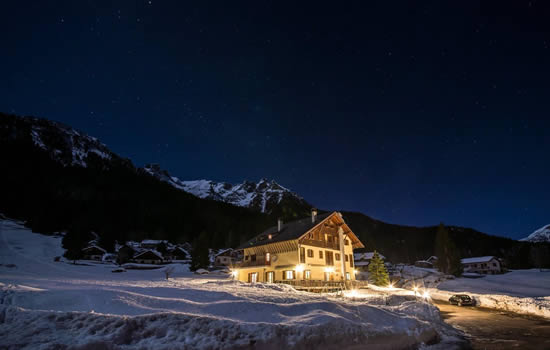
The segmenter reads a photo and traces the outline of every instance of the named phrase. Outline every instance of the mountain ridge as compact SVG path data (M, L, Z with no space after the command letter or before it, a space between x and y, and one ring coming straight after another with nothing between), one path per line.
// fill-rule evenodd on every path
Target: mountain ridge
M234 205L247 208L265 213L272 213L277 205L279 205L285 198L291 200L298 202L305 206L310 206L304 199L294 192L287 188L279 184L274 180L269 181L267 178L263 178L256 183L246 180L240 184L234 184L203 179L199 180L183 181L176 177L170 175L168 171L161 169L158 164L148 164L143 167L145 171L162 181L166 182L179 189L203 199L208 199L220 201Z
M550 224L542 227L536 230L528 236L524 238L520 239L520 241L525 241L537 243L546 242L550 242Z

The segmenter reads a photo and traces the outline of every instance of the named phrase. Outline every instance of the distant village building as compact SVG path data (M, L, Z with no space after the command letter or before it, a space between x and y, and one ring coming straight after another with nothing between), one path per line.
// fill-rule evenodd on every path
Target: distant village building
M502 273L502 269L501 262L496 257L492 256L485 256L481 257L476 257L460 259L463 266L463 271L466 273L493 274L497 274Z
M104 249L95 245L92 245L83 249L82 248L83 259L88 260L96 260L101 261L103 257L103 255L107 252Z
M169 249L166 254L166 259L170 260L171 261L181 261L185 260L189 258L188 253L184 248L180 247L174 247L176 248Z
M135 251L131 246L127 245L123 245L118 249L117 254L117 262L120 264L126 263L132 259L135 253Z
M316 210L312 210L311 218L302 219L285 224L279 219L277 225L268 229L240 247L244 252L244 258L241 264L233 271L236 279L246 282L288 283L295 285L314 285L317 280L320 284L333 281L355 280L353 249L365 247L344 221L341 213L335 212L318 215Z
M374 252L368 252L364 253L355 253L354 255L355 265L358 270L366 272L374 254ZM383 254L378 253L378 256L383 260L385 260L385 256L381 255Z
M160 264L164 262L164 259L162 255L158 252L151 250L146 250L148 251L141 252L134 256L132 260L137 263L146 264Z
M215 256L214 263L215 266L233 266L236 262L237 260L236 253L233 249L229 248L220 252Z

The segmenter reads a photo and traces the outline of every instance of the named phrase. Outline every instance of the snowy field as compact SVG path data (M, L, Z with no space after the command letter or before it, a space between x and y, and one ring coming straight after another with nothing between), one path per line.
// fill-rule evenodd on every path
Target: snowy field
M537 269L525 270L515 270L501 275L487 275L480 278L457 278L447 279L451 276L445 276L434 269L420 268L408 265L403 272L403 278L408 281L403 286L407 288L412 288L413 284L427 288L432 298L439 300L447 301L452 294L468 294L474 297L478 306L550 318L550 272L542 272Z
M429 303L396 297L389 300L379 294L359 293L353 298L304 293L285 286L260 284L252 285L234 282L223 276L197 276L188 272L185 265L177 265L177 272L167 281L162 270L131 270L120 273L112 273L113 265L103 264L74 265L63 261L54 263L54 257L62 255L61 238L35 234L11 221L0 221L0 348L49 349L55 348L84 349L247 349L255 348L270 349L286 348L349 349L452 348L464 343L460 333L441 321L438 309Z

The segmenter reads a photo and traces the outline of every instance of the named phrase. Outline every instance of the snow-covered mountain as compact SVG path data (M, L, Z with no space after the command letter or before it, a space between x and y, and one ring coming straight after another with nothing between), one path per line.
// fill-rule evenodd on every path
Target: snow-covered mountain
M527 237L526 237L520 240L522 241L537 242L550 242L550 225L547 225L535 231Z
M166 182L179 189L192 194L200 198L220 201L232 204L238 206L250 208L265 213L270 213L274 207L286 199L297 201L307 206L305 200L290 190L280 185L273 180L262 179L257 183L246 181L240 184L233 184L208 180L183 181L169 174L166 170L162 170L157 164L149 164L144 167L145 171L159 179Z
M15 123L11 124L7 123L4 127L8 128L6 134L13 139L31 139L33 144L39 148L46 151L50 157L66 166L77 166L88 167L88 161L92 158L98 158L109 162L115 158L121 159L112 152L102 143L97 139L76 130L61 123L40 118L28 117L22 117L15 119Z

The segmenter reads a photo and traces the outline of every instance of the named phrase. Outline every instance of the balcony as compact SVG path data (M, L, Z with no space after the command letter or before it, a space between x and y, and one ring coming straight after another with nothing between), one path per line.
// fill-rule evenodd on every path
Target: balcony
M303 239L300 243L304 245L315 246L315 247L326 248L335 250L339 250L340 248L339 244L338 243L323 241L317 240Z
M244 261L240 262L236 264L237 266L242 268L247 267L267 266L271 266L270 261L266 261L265 259L256 259L256 261L250 261L252 260Z

